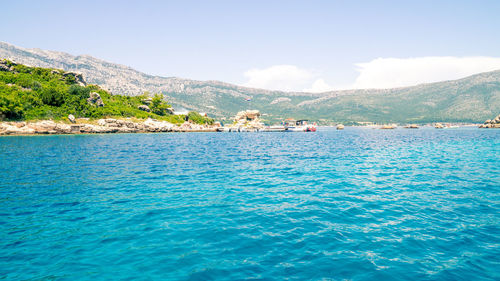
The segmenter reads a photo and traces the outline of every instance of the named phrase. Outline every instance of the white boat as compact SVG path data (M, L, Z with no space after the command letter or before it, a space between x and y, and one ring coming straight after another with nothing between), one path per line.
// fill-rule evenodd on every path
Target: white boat
M283 123L284 126L286 131L291 132L315 132L316 130L316 125L315 123L311 124L308 124L308 120L303 120L286 119Z

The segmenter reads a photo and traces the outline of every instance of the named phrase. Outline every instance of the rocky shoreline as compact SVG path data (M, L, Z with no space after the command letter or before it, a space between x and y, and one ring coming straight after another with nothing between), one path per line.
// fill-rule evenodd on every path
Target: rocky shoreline
M219 125L201 125L189 122L186 122L180 125L176 125L165 121L161 121L149 118L142 122L129 119L116 119L109 118L92 121L85 119L76 119L70 124L62 122L57 122L50 120L46 120L30 122L23 121L17 122L0 122L0 135L35 135L58 134L93 134L116 133L145 133L168 132L216 132Z
M485 124L480 125L479 128L500 128L500 115L497 116L497 117L490 120L487 120L483 123Z

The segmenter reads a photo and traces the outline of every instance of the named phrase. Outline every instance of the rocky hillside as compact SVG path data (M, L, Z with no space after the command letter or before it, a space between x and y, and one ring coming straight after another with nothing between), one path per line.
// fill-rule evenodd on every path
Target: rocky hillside
M217 81L200 81L171 77L151 76L122 65L107 62L88 56L74 56L60 52L21 48L5 43L0 43L0 58L6 58L21 63L36 66L57 68L82 73L88 82L97 84L115 94L138 96L146 91L163 93L174 106L208 113L215 117L224 119L234 115L239 111L249 109L259 109L263 114L263 119L271 123L285 117L304 118L322 121L326 123L335 122L349 123L369 121L383 123L395 122L404 123L420 123L441 121L448 122L480 122L497 113L500 108L500 71L484 73L453 81L447 81L402 88L378 90L358 90L336 91L315 94L272 91L242 87Z
M93 120L112 117L119 118L130 118L140 120L152 119L159 120L173 124L182 124L187 118L190 123L205 124L213 125L213 119L201 115L196 112L190 112L186 115L174 115L169 104L161 94L131 96L113 95L93 84L88 85L80 74L51 68L30 67L7 60L0 60L0 121L47 120L68 121L74 123L77 118L83 118L87 120ZM58 130L47 130L56 132Z

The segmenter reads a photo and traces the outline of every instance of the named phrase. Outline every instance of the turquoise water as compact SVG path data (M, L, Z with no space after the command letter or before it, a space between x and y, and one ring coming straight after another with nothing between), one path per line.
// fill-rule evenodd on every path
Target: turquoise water
M341 131L323 129L315 133L198 133L0 137L0 279L15 280L302 280L500 280L500 130L459 129L455 130L390 130L348 129Z

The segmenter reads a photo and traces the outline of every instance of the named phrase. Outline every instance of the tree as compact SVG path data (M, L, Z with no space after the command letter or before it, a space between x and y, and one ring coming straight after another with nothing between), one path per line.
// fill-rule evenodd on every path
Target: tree
M152 112L158 115L163 116L169 113L168 110L171 106L166 102L164 100L164 96L161 94L155 94L151 102L151 107L150 107Z

